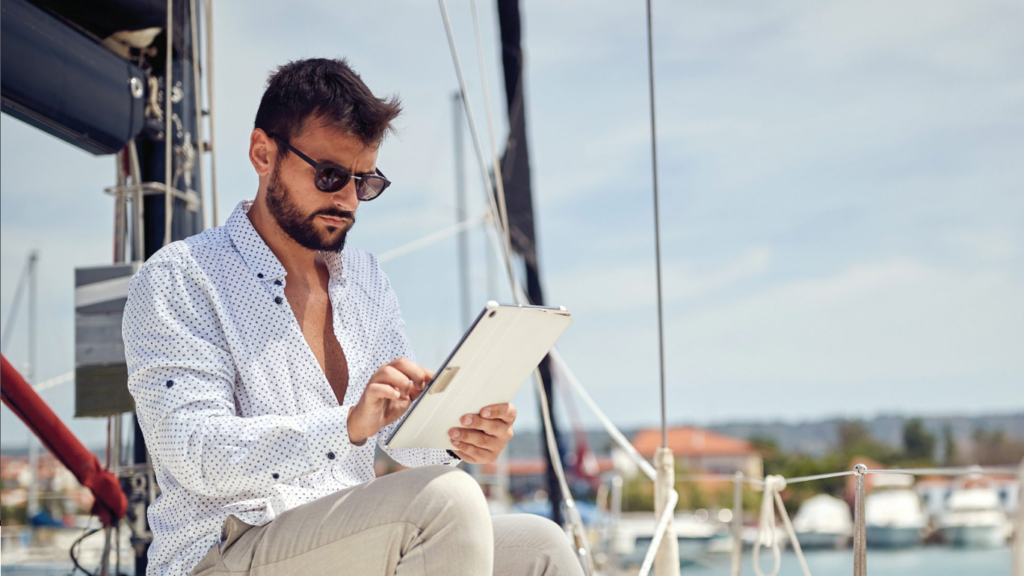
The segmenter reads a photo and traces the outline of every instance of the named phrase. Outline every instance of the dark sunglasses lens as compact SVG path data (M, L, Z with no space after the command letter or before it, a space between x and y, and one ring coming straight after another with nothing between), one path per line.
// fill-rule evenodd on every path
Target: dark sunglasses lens
M360 178L357 188L357 196L362 201L372 200L382 193L388 184L385 179L377 176L367 175Z
M320 190L326 192L335 192L343 188L347 183L350 176L346 170L340 167L332 166L322 167L317 173L316 178L316 187Z

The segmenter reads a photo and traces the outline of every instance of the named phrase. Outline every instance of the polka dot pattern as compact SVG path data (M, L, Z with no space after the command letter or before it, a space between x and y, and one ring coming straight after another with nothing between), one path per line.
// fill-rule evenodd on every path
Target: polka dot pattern
M347 413L359 400L372 374L381 366L401 356L413 358L396 296L374 256L350 247L339 253L323 253L330 272L329 293L332 305L334 331L349 363L349 385L341 406L285 301L286 271L245 216L252 201L239 203L225 225L169 245L155 253L132 280L124 316L123 331L130 389L162 493L147 512L155 539L149 551L148 576L185 576L220 538L222 524L230 514L252 525L265 525L284 511L373 478L374 439L355 446L347 436ZM459 463L444 451L428 449L388 450L390 456L405 466ZM382 438L396 423L377 435Z

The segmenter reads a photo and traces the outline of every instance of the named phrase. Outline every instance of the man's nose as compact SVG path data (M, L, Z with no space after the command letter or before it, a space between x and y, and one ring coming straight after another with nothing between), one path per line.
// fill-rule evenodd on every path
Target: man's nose
M356 179L351 177L344 187L336 192L332 193L332 202L336 207L340 209L354 212L359 203L356 188Z

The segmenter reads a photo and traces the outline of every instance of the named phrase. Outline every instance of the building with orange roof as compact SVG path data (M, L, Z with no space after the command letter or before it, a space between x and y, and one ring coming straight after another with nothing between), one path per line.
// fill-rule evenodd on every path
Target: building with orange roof
M762 456L749 441L731 437L693 426L670 427L667 432L668 447L672 450L678 465L692 472L723 473L729 474L739 471L750 477L763 477L763 463ZM652 460L656 450L662 445L661 429L652 428L639 431L633 438L632 443L640 454Z

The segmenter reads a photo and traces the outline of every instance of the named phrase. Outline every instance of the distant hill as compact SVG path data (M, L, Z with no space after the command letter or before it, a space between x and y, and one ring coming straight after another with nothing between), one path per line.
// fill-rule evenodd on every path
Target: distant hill
M747 439L756 436L774 438L783 450L789 452L801 452L816 456L827 453L835 446L838 428L844 420L839 418L794 423L780 422L733 422L702 426L710 430L734 437ZM972 432L979 428L989 431L1002 429L1008 437L1024 440L1024 412L974 416L935 416L921 417L926 428L941 440L944 428L950 426L960 444L969 444ZM914 416L883 415L863 421L874 438L895 448L901 445L903 423ZM541 433L536 430L517 430L507 450L511 458L532 458L541 456ZM613 443L610 437L602 430L587 430L586 434L591 448L599 455L608 453ZM27 455L27 448L5 449L3 455ZM570 447L574 445L571 431L564 430L563 434ZM104 462L105 454L104 448L94 448L93 452ZM631 439L638 429L624 429L623 434Z
M710 430L738 438L750 438L756 436L774 438L783 450L789 452L800 452L819 456L832 450L837 440L839 426L846 420L837 418L795 423L779 422L733 422L703 426ZM974 430L980 428L988 431L1001 430L1010 438L1024 439L1024 412L1017 413L970 416L933 416L921 417L926 428L941 440L945 427L950 426L959 443L968 444ZM901 446L903 423L914 416L883 415L863 421L873 436L879 441L894 447ZM509 447L509 455L514 458L536 457L540 455L541 435L539 431L517 431ZM587 437L592 449L599 454L606 454L612 444L611 438L602 430L587 430ZM636 432L636 428L621 431L630 439ZM566 440L572 445L571 433L565 433Z

